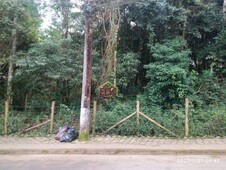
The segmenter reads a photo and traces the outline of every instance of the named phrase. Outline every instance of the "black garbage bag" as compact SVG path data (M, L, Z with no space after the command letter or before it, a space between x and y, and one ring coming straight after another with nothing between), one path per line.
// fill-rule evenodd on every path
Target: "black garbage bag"
M61 142L71 142L78 138L78 133L74 130L76 129L67 126L63 126L65 127L61 128L55 138L55 139L60 141Z
M55 140L61 141L60 140L60 138L67 133L67 130L68 128L66 124L64 127L60 128L56 136L55 135Z
M68 127L67 131L60 139L61 142L71 142L78 138L78 133L76 132L75 131L73 128Z

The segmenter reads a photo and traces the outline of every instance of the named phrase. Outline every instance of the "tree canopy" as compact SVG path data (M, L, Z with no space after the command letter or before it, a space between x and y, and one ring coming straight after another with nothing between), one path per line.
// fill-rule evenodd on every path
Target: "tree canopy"
M222 0L185 0L181 1L163 0L116 1L110 0L94 1L93 6L87 6L86 1L79 2L71 1L52 0L49 6L54 12L52 26L43 31L39 28L42 20L40 10L42 6L33 0L18 1L16 5L9 0L0 0L0 68L1 100L5 100L7 71L11 45L11 33L13 28L17 28L18 32L17 52L14 60L15 66L15 72L13 80L13 98L14 104L20 105L28 92L34 101L36 96L46 101L55 100L70 105L80 100L81 89L82 61L84 41L84 13L91 12L93 17L93 59L92 96L97 97L97 89L104 80L115 81L122 96L142 94L147 101L168 109L175 104L182 104L185 97L190 97L196 106L203 104L215 104L219 102L225 102L225 80L226 74L225 65L226 61L225 52L226 33L225 29ZM13 25L13 16L16 12L18 19L17 25Z

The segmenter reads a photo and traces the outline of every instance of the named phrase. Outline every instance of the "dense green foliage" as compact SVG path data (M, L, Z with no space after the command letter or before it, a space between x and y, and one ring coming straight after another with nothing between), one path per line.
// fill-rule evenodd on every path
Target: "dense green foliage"
M73 41L64 39L57 41L53 41L42 42L36 45L28 51L28 55L18 60L17 65L20 69L19 68L16 77L16 81L25 83L27 85L23 85L18 92L18 95L22 90L29 94L33 94L32 98L36 98L43 99L47 101L56 100L57 104L58 103L62 102L62 95L66 95L63 97L67 97L75 101L76 93L77 87L81 86L82 60L82 53L80 49L82 49L79 43L74 43ZM64 90L61 88L66 88L70 91L69 94L61 94ZM67 87L63 86L63 87L60 86L62 81L67 81ZM28 78L24 79L26 74ZM72 49L78 49L77 51ZM40 91L40 89L44 89ZM42 83L45 82L45 84Z
M23 133L24 130L36 125L37 125L49 119L50 113L49 111L50 105L41 105L41 106L36 103L33 107L31 104L27 111L15 111L19 109L14 107L14 111L11 111L9 115L8 122L8 133L11 134L17 135L40 136L45 136L49 134L49 131L50 127L48 123L38 128L33 130L26 133ZM79 112L79 106L73 106L70 108L67 106L62 104L57 107L56 108L54 119L53 133L56 134L60 127L61 127L68 124L73 125L76 130L78 131L79 127L79 118L78 120ZM0 134L4 134L4 115L0 115Z
M59 119L57 126L63 123L70 123L69 118L74 105L80 105L82 77L82 67L84 39L84 13L91 12L93 16L93 54L92 99L100 99L97 92L99 86L102 82L102 77L106 67L116 65L116 80L120 95L115 99L98 100L97 127L97 132L102 133L115 123L129 114L135 111L135 102L138 98L141 102L141 111L162 124L180 137L184 136L184 101L187 96L190 100L190 107L189 118L191 136L224 136L226 131L226 118L225 114L226 96L226 32L223 15L223 0L138 0L131 3L120 1L118 10L106 10L118 7L113 0L102 0L95 3L93 8L87 5L85 0L80 12L74 12L73 8L78 6L69 0L65 1L59 0L53 0L49 6L54 12L52 26L43 31L39 28L41 7L33 0L18 1L16 5L7 0L0 0L0 104L3 105L6 94L8 63L11 45L11 37L12 29L16 27L18 31L17 56L14 60L15 66L15 71L13 79L13 96L12 109L19 111L25 110L24 105L26 99L30 113L22 115L17 114L13 116L21 118L9 120L17 126L9 132L14 133L20 124L28 124L32 125L34 120L26 121L30 117L37 119L33 112L43 112L40 106L49 107L52 100L56 101L57 105L65 106L63 116ZM173 136L142 118L138 128L135 117L109 132L124 135L136 135L139 131L141 135ZM117 51L117 62L113 63L104 54L108 52L112 54ZM116 33L113 26L120 17L119 28L117 35L109 35L109 33ZM16 11L18 18L18 24L13 26L13 17ZM117 49L107 49L108 43L117 44ZM48 119L48 114L43 114L41 120ZM0 107L1 114L4 109ZM76 114L76 120L80 116ZM117 15L113 12L118 11Z
M33 0L29 0L17 1L13 2L8 0L1 0L0 3L0 59L0 95L2 96L1 100L5 99L6 93L6 84L8 68L9 57L11 49L12 43L12 30L15 29L17 30L17 37L16 50L18 54L26 53L29 48L31 43L35 43L39 40L39 35L38 28L40 24L41 19L40 21L37 5ZM14 22L14 15L18 19L16 25ZM13 63L14 64L18 58L15 56Z
M148 93L147 93L152 102L156 103L160 105L164 105L168 103L175 104L182 104L183 100L187 97L190 91L189 90L190 83L189 78L189 57L190 50L183 50L185 43L180 37L176 39L167 41L163 44L158 44L158 43L151 47L151 52L153 55L153 62L146 66L147 72L146 77L150 79L146 87Z
M136 116L134 116L125 122L113 129L109 131L109 134L128 135L137 135L137 134L146 136L147 135L163 137L165 136L176 137L184 137L185 130L184 125L185 114L184 113L184 109L182 108L175 107L169 110L164 110L157 106L147 105L145 100L141 104L141 111L148 116L155 120L174 133L174 134L167 132L144 118L140 115L140 123L139 127L136 123ZM196 109L198 108L191 107L189 115L189 121L190 133L189 133L191 137L207 137L226 136L226 118L225 113L226 109L225 105L219 105L217 106L207 106L203 108ZM136 101L128 101L124 102L116 102L109 104L103 104L102 107L104 106L105 109L101 108L101 109L97 114L97 125L96 129L98 133L102 133L119 121L130 114L136 111Z

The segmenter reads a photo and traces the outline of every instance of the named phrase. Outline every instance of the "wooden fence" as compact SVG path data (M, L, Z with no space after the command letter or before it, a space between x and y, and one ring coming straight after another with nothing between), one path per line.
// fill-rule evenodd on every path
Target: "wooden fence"
M159 127L172 134L175 136L178 136L171 131L163 126L159 123L153 119L149 117L140 111L140 103L141 102L137 101L136 106L136 111L127 116L118 122L117 122L112 126L105 131L105 133L109 132L112 129L118 126L127 120L134 116L136 116L136 124L139 125L140 123L140 116L144 117L146 119L152 123L153 123ZM55 105L55 101L52 101L52 104L50 114L50 119L49 119L46 121L31 127L22 131L21 133L24 133L30 131L48 123L50 123L49 132L53 134L54 119ZM185 100L185 137L188 137L189 135L189 100L187 97ZM8 135L8 121L10 106L8 101L5 101L5 106L4 125L4 134L7 135ZM97 101L94 101L93 106L92 128L92 133L94 137L96 133L95 131L96 123L97 105Z
M52 104L50 114L50 119L47 120L41 123L36 125L23 130L23 131L19 133L19 134L27 132L37 128L48 123L50 123L50 125L49 132L52 133L53 133L53 127L54 123L53 125L54 119L55 105L55 101L52 101ZM9 115L10 105L8 101L5 101L5 107L4 122L4 134L7 135L8 135L8 121Z
M127 120L134 116L136 116L136 124L139 125L140 123L140 116L144 117L146 119L152 123L153 123L164 130L174 135L174 136L178 136L171 131L163 126L155 120L149 117L140 111L140 103L141 102L137 101L136 106L136 111L127 116L121 120L117 122L112 126L105 131L104 133L106 133L110 131L112 129L118 126ZM185 137L188 137L189 135L189 104L189 100L187 97L185 100ZM97 103L98 102L94 101L93 116L92 125L93 123L92 130L93 136L95 136L95 131L96 119Z

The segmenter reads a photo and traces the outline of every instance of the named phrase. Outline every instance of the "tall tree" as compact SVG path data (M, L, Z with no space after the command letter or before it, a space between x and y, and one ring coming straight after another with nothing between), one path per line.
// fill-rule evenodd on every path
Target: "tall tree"
M99 8L98 7L97 18L100 23L101 36L103 37L102 46L102 53L101 51L102 57L102 72L101 79L102 83L110 80L114 80L114 84L116 85L116 79L117 57L118 39L118 35L121 19L121 15L120 10L119 1L115 2L114 0L107 0L103 2L99 2L99 4L94 4L97 6L106 5L106 7L104 8Z
M223 5L223 10L224 18L224 22L226 22L226 0L224 0Z
M87 0L87 2L85 10L86 19L85 24L85 36L84 53L83 72L82 90L81 103L80 122L80 128L79 139L82 140L88 140L89 134L90 113L91 90L91 80L92 72L91 74L92 68L92 42L93 38L92 29L92 25L93 21L92 16L92 10L93 0Z
M159 104L166 107L170 107L173 104L181 104L184 100L184 98L188 95L189 89L189 60L188 56L190 52L189 50L184 50L183 46L184 47L186 43L181 37L171 40L167 40L162 44L158 43L151 47L151 52L153 53L154 61L146 66L147 70L147 77L150 80L147 86L147 94L150 99L155 103Z
M13 21L14 27L12 31L12 34L11 39L12 37L11 49L9 59L8 77L7 84L7 101L11 102L12 96L12 82L14 69L14 65L16 53L17 39L17 31L16 27L17 23L17 14L15 9L14 18L13 16ZM16 7L16 0L13 0L13 3Z
M57 103L61 103L64 96L61 92L62 87L59 87L59 80L64 81L70 80L67 88L69 88L71 92L69 96L70 100L69 104L76 101L79 103L77 99L80 97L81 91L79 87L81 86L82 68L82 54L83 40L74 42L73 40L69 39L54 40L50 39L43 42L38 43L34 45L30 48L26 57L21 59L17 62L18 71L17 81L21 80L23 85L20 89L20 91L26 91L31 94L32 99L38 98L47 102L49 102L54 99ZM21 85L18 81L18 87Z
M53 7L56 12L58 19L55 19L55 22L60 22L60 28L62 36L62 38L68 38L69 32L70 18L71 12L73 5L71 1L72 0L52 0L53 2ZM60 17L60 21L56 21L59 19Z
M0 45L0 79L1 91L0 89L1 94L0 95L3 96L1 97L6 96L4 87L5 88L6 87L5 83L8 72L8 64L10 52L11 39L12 35L13 26L13 16L10 15L15 12L14 7L12 3L7 0L0 0L0 11L1 9L0 18L0 28L1 26L0 33L0 40L1 38Z
M72 13L72 9L74 5L71 1L72 0L51 0L53 1L53 5L52 6L56 13L57 17L53 17L53 23L59 30L61 34L62 39L66 39L70 38L69 35L69 30L72 20L71 21ZM70 81L69 79L65 80L59 79L57 82L61 92L60 92L62 96L62 103L69 104L70 98L70 89L69 87Z
M8 70L4 69L3 76L8 77L1 82L1 86L4 85L6 87L4 91L7 100L12 101L12 95L13 91L12 83L14 79L15 68L15 64L18 58L19 58L18 53L19 52L24 55L24 52L29 48L30 44L37 41L38 29L39 23L39 18L37 10L37 4L32 0L25 0L21 1L15 0L1 0L0 10L2 11L0 21L0 25L1 29L0 34L1 39L0 46L0 52L1 56L0 56L3 61L7 59L7 64L3 63L6 67L2 66Z
M166 38L172 38L182 34L183 29L183 25L185 18L185 10L182 8L177 8L167 3L163 0L157 1L147 0L143 1L134 2L134 4L126 4L121 7L121 14L122 18L121 25L119 32L119 45L118 52L124 54L130 52L137 53L138 58L139 62L138 73L136 74L136 78L132 80L129 84L134 84L142 89L148 82L146 75L146 69L144 69L144 65L146 65L152 62L153 58L150 52L149 47L156 43L161 42Z

